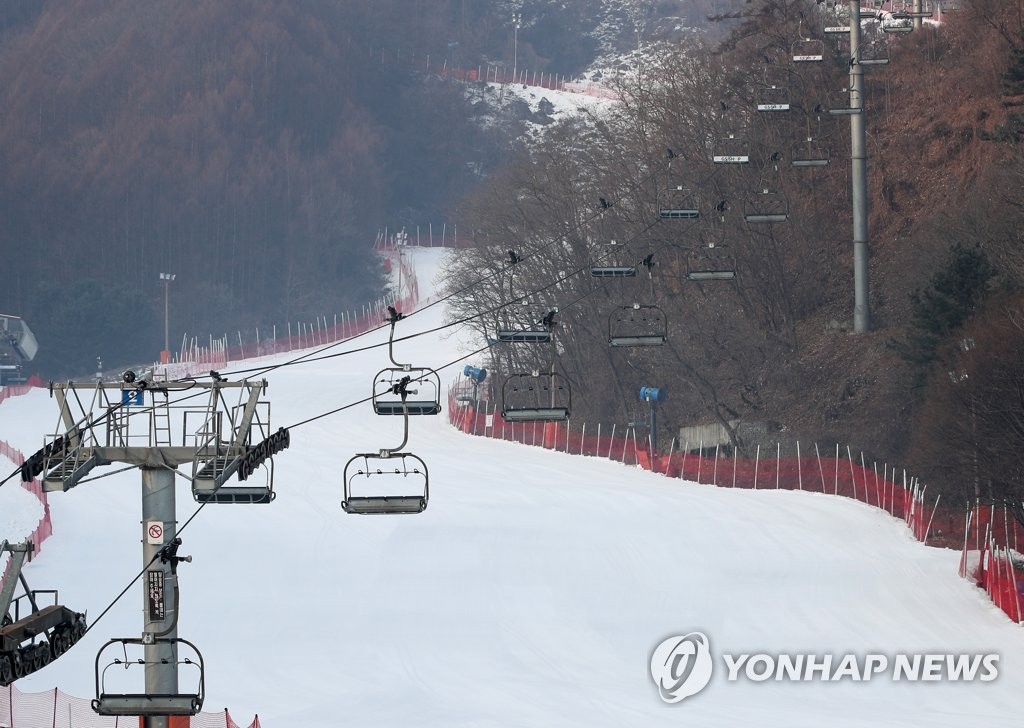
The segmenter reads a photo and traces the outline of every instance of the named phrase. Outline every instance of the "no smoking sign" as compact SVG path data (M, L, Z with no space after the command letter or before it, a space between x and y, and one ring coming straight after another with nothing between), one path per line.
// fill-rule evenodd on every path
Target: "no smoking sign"
M164 530L163 523L151 521L146 523L146 531L147 543L153 545L159 545L164 543Z

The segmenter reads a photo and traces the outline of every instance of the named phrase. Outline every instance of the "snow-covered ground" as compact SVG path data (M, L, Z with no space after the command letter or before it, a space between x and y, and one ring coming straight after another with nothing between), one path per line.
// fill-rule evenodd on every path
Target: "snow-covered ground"
M179 634L202 649L207 664L207 711L227 706L236 717L258 714L266 728L339 726L779 726L952 726L1006 724L1024 712L1024 635L982 593L956 576L957 553L920 546L899 521L860 503L812 493L716 489L670 480L633 467L463 435L446 424L446 416L413 418L408 448L426 461L430 474L430 507L419 516L347 516L341 509L343 467L352 455L398 444L401 420L376 416L367 404L292 429L291 448L274 457L276 502L265 506L208 505L184 531L182 552L195 558L178 569L182 589ZM35 588L59 588L63 603L96 616L141 569L140 476L134 470L50 495L55 532L27 573ZM999 678L991 682L896 682L882 675L865 682L728 681L722 653L838 654L998 653ZM367 397L375 372L388 365L386 348L275 370L267 375L275 429ZM95 652L107 638L139 635L143 597L137 584L79 645L50 666L18 683L22 691L60 690L84 697L92 696ZM662 701L648 670L652 652L667 636L706 632L717 661L707 689L673 706ZM0 404L0 437L29 455L57 422L56 405L44 389ZM37 506L10 483L0 490L0 538L20 539L38 517ZM397 358L436 367L457 358L455 338L433 334L396 345ZM442 325L441 305L398 323L401 336ZM441 250L412 250L425 293ZM179 480L178 523L195 512L186 480ZM461 371L462 363L441 373L445 383Z

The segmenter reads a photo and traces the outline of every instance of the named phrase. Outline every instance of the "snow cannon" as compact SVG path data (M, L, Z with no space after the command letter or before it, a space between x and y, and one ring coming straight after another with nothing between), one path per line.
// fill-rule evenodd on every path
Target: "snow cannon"
M482 383L487 377L487 369L475 367L467 364L464 368L463 373L464 375L476 384Z
M666 390L662 387L641 386L639 390L639 397L641 401L654 402L661 402L665 400L666 396Z

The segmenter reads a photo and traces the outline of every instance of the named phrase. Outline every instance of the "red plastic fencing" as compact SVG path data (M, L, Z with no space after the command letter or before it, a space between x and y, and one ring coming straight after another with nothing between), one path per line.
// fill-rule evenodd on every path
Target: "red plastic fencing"
M323 346L346 340L383 326L386 319L389 305L406 314L422 304L415 268L392 246L374 245L378 252L385 256L391 267L396 265L401 268L403 294L400 298L379 299L362 307L362 313L335 314L329 322L325 316L314 322L297 322L293 333L289 326L281 336L230 346L225 339L211 339L209 346L188 345L176 353L176 362L157 367L169 379L179 379L226 367L232 362Z
M727 456L717 448L702 448L694 455L687 444L682 452L676 452L674 440L669 453L651 453L647 438L637 439L635 429L589 428L585 424L579 432L557 422L506 422L502 417L498 406L482 398L476 400L472 387L463 380L449 389L448 406L449 422L463 433L506 440L578 455L606 458L703 485L752 489L806 490L851 498L881 509L905 522L917 541L961 549L960 574L988 592L995 604L1017 623L1024 621L1024 558L1017 549L1019 543L1024 548L1024 531L1003 506L977 505L972 509L941 504L941 498L927 498L927 487L886 465L868 464L862 455L855 457L850 448L821 451L815 443L799 456L778 457L779 449L768 450L762 458L760 448L754 458Z
M46 493L37 479L29 482L22 482L22 487L34 495L39 500L43 507L43 514L35 528L27 537L34 544L33 558L39 554L43 543L52 533L52 524L50 510ZM25 384L4 386L0 391L0 404L11 397L25 395L34 388L45 386L44 382L34 375ZM4 441L0 440L0 455L20 467L25 461L24 455ZM8 562L7 568L0 579L0 586L6 582L12 563Z
M57 689L36 693L25 693L11 685L0 689L0 725L16 728L47 728L70 725L76 728L139 728L142 724L142 719L138 717L99 716L92 709L91 700L68 695ZM218 712L202 712L192 717L173 717L169 723L173 728L260 728L260 722L257 715L248 726L237 724L226 709Z

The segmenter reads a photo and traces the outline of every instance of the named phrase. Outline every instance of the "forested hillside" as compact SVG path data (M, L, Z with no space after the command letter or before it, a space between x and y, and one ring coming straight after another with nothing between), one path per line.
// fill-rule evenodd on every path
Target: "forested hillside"
M42 342L36 368L45 376L83 375L100 355L108 364L153 358L162 346L162 272L173 273L170 340L293 322L353 307L379 294L382 280L369 246L380 226L445 224L451 205L495 163L509 142L500 129L482 129L458 85L427 78L407 61L430 58L471 68L494 62L565 74L580 72L600 53L612 55L655 33L673 33L710 10L709 3L653 2L489 2L482 0L305 0L291 4L264 0L115 0L108 2L11 0L0 7L0 74L5 112L0 117L0 253L7 276L0 290L0 311L26 317ZM522 27L514 33L512 13L520 13Z
M850 196L850 116L828 112L849 107L850 48L827 39L822 62L792 61L804 39L817 36L843 4L765 0L745 5L740 23L722 45L679 41L619 80L623 103L612 116L559 123L539 145L509 164L464 205L462 220L482 244L453 269L453 291L483 270L493 271L493 285L460 293L455 317L530 295L529 304L478 319L481 334L494 338L496 329L535 325L544 312L557 309L556 348L495 347L493 366L499 371L557 370L573 387L573 419L624 423L644 419L647 406L638 399L639 386L666 387L670 397L658 409L666 443L679 425L719 423L729 431L733 445L749 453L767 443L853 443L878 462L905 463L954 498L1020 496L1022 469L1017 446L1024 431L1024 313L1021 226L1020 85L1023 42L1019 2L968 1L942 25L897 35L866 28L864 53L892 61L865 71L872 325L868 333L852 334L853 274ZM608 347L609 334L635 303L666 312L668 340L664 347ZM594 262L639 266L636 279L598 280L589 274ZM700 209L700 219L663 219L665 206ZM692 280L699 270L736 271L733 280ZM789 110L757 109L783 94ZM511 265L510 246L522 261Z

